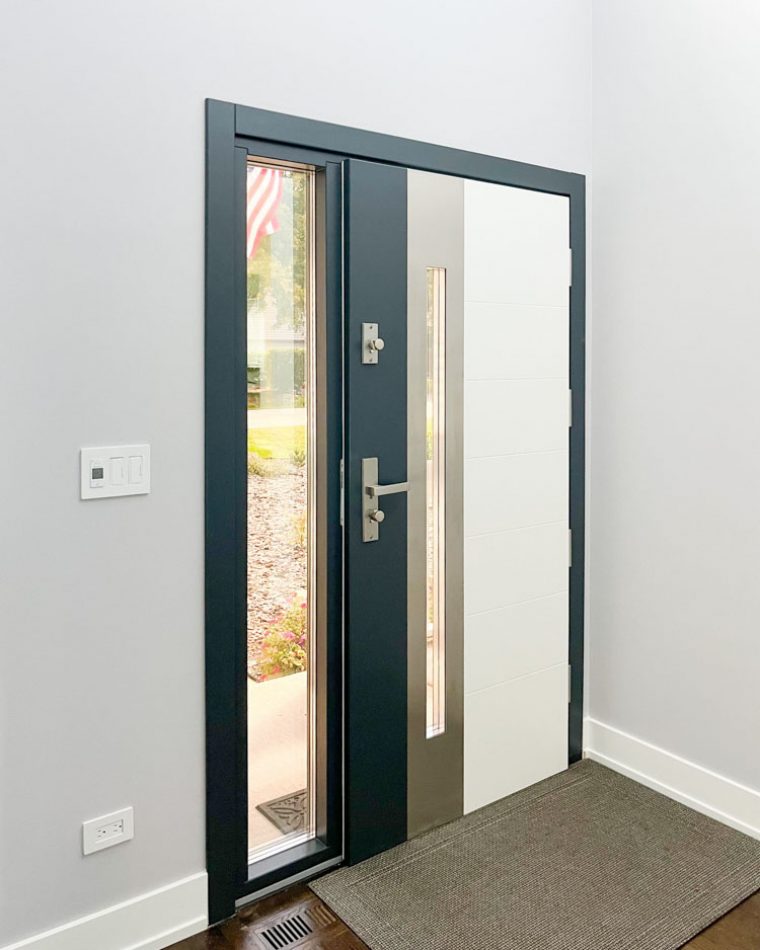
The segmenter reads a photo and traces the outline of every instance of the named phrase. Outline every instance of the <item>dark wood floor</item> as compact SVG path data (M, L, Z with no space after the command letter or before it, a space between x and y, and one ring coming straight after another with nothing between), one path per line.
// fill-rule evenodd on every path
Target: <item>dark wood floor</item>
M320 899L303 885L296 885L272 896L242 908L235 917L204 933L175 944L170 950L292 950L367 950L366 945L347 928Z
M691 950L758 950L760 946L760 891L718 921L686 945Z
M236 917L204 933L175 944L170 950L292 950L367 950L366 945L337 918L329 908L304 886L298 885L242 909ZM687 950L760 950L760 891L686 944Z

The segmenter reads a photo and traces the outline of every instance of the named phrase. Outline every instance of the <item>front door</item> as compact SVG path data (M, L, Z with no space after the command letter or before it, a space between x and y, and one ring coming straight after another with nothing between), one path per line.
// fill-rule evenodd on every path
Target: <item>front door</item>
M568 767L570 533L569 529L570 335L569 201L562 196L373 163L348 161L345 168L346 468L348 799L349 857L354 861L465 814Z

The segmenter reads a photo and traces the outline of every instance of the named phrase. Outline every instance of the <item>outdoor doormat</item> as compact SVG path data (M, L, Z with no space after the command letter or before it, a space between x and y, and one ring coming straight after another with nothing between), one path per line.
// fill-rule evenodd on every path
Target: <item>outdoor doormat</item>
M305 831L306 821L307 795L306 790L302 789L293 793L273 799L267 802L257 805L256 808L285 835Z
M675 950L760 887L760 843L591 761L583 761L567 771L353 867L341 869L311 883L312 889L374 950Z

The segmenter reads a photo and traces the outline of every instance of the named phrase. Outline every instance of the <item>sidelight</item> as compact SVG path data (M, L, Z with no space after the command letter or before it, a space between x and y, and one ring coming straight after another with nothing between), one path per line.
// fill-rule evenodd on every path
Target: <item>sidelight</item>
M255 861L315 836L314 765L315 569L314 340L314 173L308 168L249 163L247 171L247 410L248 473L247 574L249 860Z

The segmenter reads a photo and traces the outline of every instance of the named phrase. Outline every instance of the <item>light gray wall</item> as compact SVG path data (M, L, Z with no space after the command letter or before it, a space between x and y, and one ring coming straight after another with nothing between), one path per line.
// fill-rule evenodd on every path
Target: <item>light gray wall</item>
M94 0L6 0L3 9L1 168L3 341L0 358L4 458L2 464L2 809L0 821L0 945L167 883L204 868L203 667L203 449L202 410L204 97L211 96L583 172L590 164L590 0L479 0L464 11L461 3L396 0L372 7L350 0L259 4L234 0L135 0L105 3ZM153 491L149 497L82 503L77 498L78 447L123 442L152 443ZM135 841L84 859L79 840L81 821L128 804L135 806Z
M590 713L594 718L760 790L760 698L760 428L758 423L760 402L760 175L760 7L752 0L679 2L675 0L602 0L594 5L594 157L593 161L594 301L594 352L592 382Z

